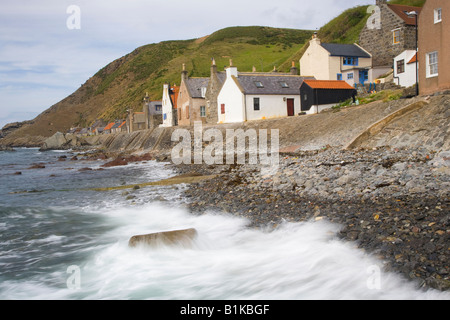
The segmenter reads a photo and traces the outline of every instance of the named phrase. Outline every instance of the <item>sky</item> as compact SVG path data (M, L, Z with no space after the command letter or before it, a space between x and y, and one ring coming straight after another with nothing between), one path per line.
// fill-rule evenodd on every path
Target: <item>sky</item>
M374 4L376 0L260 0L256 1L238 0L219 1L215 0L109 0L0 0L0 128L11 122L30 120L74 92L99 70L111 62L131 52L142 45L168 40L183 40L203 37L223 28L234 26L267 26L272 27L316 30L347 9L359 5Z

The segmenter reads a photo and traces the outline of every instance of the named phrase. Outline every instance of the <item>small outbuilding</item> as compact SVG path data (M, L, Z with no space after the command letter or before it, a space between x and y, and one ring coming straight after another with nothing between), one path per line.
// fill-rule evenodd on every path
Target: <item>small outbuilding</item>
M310 114L320 113L323 110L328 109L351 98L355 100L357 92L355 88L351 86L345 81L327 80L304 80L300 88L301 104L301 111Z

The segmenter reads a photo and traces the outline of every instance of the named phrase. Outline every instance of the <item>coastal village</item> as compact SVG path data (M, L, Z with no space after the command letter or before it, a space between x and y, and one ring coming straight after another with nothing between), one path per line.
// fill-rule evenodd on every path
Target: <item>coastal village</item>
M181 82L179 86L169 83L163 84L162 101L152 101L148 94L143 98L143 112L134 112L130 109L126 118L107 123L99 119L88 128L72 128L69 133L84 135L93 135L146 130L158 127L190 126L199 121L205 124L242 123L247 121L300 116L318 113L341 104L359 104L358 96L391 88L407 88L410 96L429 94L450 89L450 74L443 69L450 64L450 39L444 35L450 32L450 25L445 20L446 12L450 12L450 2L440 0L427 0L423 8L403 5L388 4L386 0L376 0L376 4L368 8L373 12L359 36L359 44L322 43L316 32L309 42L309 47L300 59L300 71L296 66L296 61L292 61L292 67L289 73L280 73L275 66L272 72L245 72L241 72L231 59L225 70L219 70L212 56L210 77L198 78L189 76L185 65L181 66Z

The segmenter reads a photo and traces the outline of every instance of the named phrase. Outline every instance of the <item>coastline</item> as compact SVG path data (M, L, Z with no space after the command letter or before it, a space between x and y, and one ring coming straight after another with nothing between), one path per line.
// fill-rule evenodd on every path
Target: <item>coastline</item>
M385 270L402 274L404 278L416 282L418 287L446 291L450 289L449 253L450 219L448 215L450 208L449 152L433 153L423 150L381 148L368 150L346 151L335 147L313 152L299 152L280 156L280 168L273 175L262 174L260 168L248 165L216 166L181 165L175 167L180 174L218 175L214 178L190 185L185 194L189 201L188 208L192 214L198 215L210 211L217 211L249 219L249 228L273 229L283 222L299 222L327 220L342 227L338 235L341 240L352 243L362 250L378 257L384 264Z

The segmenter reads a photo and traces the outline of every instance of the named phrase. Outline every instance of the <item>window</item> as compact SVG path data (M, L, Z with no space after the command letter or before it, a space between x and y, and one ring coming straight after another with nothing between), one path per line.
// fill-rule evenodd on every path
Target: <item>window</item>
M181 109L178 109L178 116L179 120L182 120L182 113Z
M342 79L342 74L338 73L337 76L337 80L342 80L343 78Z
M221 114L225 114L225 104L221 104Z
M201 90L201 94L202 98L205 98L207 89L206 87L202 87Z
M187 105L186 110L186 119L189 119L190 117L189 105L188 107Z
M426 72L427 78L432 77L438 76L438 52L431 52L426 55Z
M254 98L254 111L259 111L260 109L260 98Z
M289 86L287 82L283 81L281 82L279 82L282 88L289 88Z
M397 61L397 74L400 74L405 72L405 60L401 60Z
M396 29L398 30L394 30L393 33L393 44L397 44L400 43L400 29Z
M354 74L352 73L348 73L347 76L347 80L350 80L354 79Z
M162 111L162 105L155 105L155 110L158 111Z
M346 65L354 66L358 66L359 62L358 57L344 57L343 60L343 64Z
M260 81L256 81L254 82L257 88L264 88L264 86L262 82Z
M440 8L434 10L434 22L435 24L438 23L442 22L442 9Z
M167 115L168 114L164 113L163 118L163 120L167 120Z
M206 117L206 108L205 106L201 106L200 109L200 117Z

